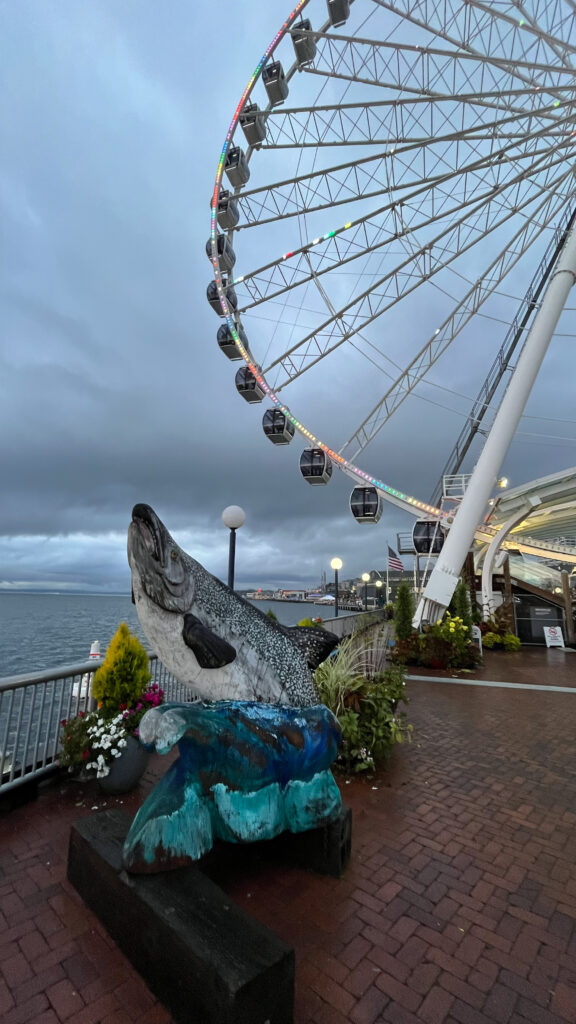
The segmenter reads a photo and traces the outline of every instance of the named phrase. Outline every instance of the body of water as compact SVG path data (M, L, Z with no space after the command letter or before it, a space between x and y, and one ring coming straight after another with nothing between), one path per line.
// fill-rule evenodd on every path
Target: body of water
M98 640L103 654L121 622L125 621L148 649L148 644L140 626L135 607L128 596L47 594L0 594L0 677L45 670L87 660L92 642ZM333 616L333 610L308 603L264 600L252 603L265 614L271 608L283 625L294 625L304 617Z

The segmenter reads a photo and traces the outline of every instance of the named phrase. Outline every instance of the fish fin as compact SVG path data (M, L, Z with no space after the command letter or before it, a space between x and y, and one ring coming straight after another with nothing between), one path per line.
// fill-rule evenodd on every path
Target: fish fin
M182 636L186 644L193 652L201 668L221 668L230 663L236 658L236 649L203 624L199 618L188 612L184 617Z
M322 628L294 626L296 627L282 627L285 633L299 649L306 658L308 665L311 669L317 668L319 664L327 658L330 653L340 642L340 638L334 634Z

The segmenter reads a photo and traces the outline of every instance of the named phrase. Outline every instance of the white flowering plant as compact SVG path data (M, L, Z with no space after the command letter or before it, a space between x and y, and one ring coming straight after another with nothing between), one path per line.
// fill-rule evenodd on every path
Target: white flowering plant
M61 722L62 729L60 739L61 748L58 756L60 765L67 768L70 774L87 773L102 778L108 775L113 761L121 755L127 744L127 737L132 736L138 737L140 721L145 713L163 702L164 693L156 684L152 684L141 695L135 705L128 707L122 703L114 715L102 707L90 712L81 712L73 718Z
M102 778L109 774L111 764L115 758L119 757L126 745L128 732L124 723L124 715L120 713L112 718L103 717L99 710L87 713L80 712L75 718L62 721L61 748L58 759L62 766L67 767L69 774L75 774L81 771L85 773L94 773L97 778Z
M98 779L109 774L111 761L119 756L127 744L123 713L109 720L98 718L94 724L89 726L87 732L90 742L92 760L88 760L85 765L87 771L94 770Z

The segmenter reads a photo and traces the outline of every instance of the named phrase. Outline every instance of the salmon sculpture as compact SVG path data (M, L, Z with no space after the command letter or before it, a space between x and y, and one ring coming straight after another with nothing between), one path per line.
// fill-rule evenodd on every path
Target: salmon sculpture
M124 845L124 865L131 872L153 872L194 862L210 849L215 838L239 843L271 838L284 830L302 832L335 821L341 813L341 795L329 768L337 753L341 735L336 717L318 701L311 671L333 651L339 638L322 628L282 627L215 578L178 546L151 507L140 503L134 507L128 535L128 558L132 573L133 598L142 627L154 651L179 682L190 688L190 703L167 703L145 714L140 726L140 740L146 747L165 754L177 743L180 755L138 811Z

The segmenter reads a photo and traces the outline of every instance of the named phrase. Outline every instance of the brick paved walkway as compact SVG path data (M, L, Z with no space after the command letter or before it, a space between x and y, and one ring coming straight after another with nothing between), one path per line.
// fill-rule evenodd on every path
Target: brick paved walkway
M296 1024L488 1024L565 1024L576 1020L576 694L419 682L410 682L415 742L396 751L388 771L374 779L341 780L344 798L354 811L353 858L343 880L321 878L288 865L272 864L241 848L232 866L228 854L213 858L210 874L242 905L294 945L297 957ZM5 1024L71 1022L78 1024L160 1024L171 1020L65 879L69 823L96 807L115 806L119 799L102 799L94 782L86 786L69 783L47 786L37 801L0 818L0 1020ZM491 654L480 674L489 679L512 673L515 681L576 687L576 654L540 650L511 656ZM155 764L139 790L121 805L130 811L140 803L154 775Z

